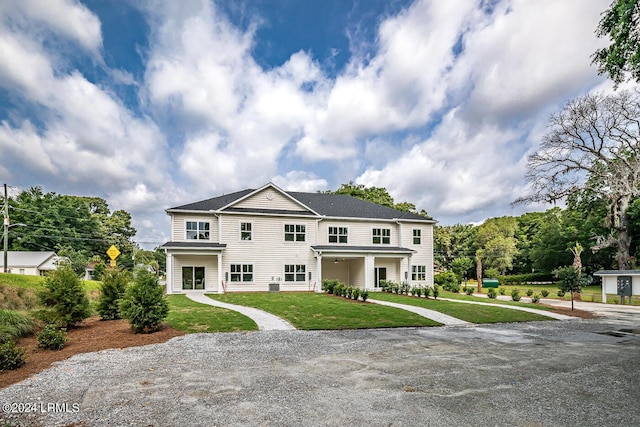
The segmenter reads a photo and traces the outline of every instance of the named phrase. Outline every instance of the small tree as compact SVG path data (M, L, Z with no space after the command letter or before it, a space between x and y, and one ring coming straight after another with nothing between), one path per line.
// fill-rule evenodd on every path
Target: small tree
M112 320L121 318L119 304L125 293L128 284L131 278L127 272L122 270L111 270L104 273L101 288L101 294L99 298L97 310L100 315L102 320Z
M91 311L90 304L85 292L82 282L75 272L70 264L62 264L53 273L46 277L44 284L44 288L38 292L38 296L41 303L45 308L38 313L39 317L46 322L57 324L62 327L72 326L82 321L91 315Z
M582 288L587 285L588 281L586 276L583 272L572 265L572 266L563 267L555 270L554 273L555 277L559 279L559 288L561 293L571 292L571 303L572 311L574 308L574 293L580 293Z
M120 303L120 314L123 318L128 320L135 333L148 333L158 331L161 327L161 322L167 317L169 310L168 302L164 296L163 288L159 285L156 277L153 273L140 269L135 275L134 283L127 288L125 294Z

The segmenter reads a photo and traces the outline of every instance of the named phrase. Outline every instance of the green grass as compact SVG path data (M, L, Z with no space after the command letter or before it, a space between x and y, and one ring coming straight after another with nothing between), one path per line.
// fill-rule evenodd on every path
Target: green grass
M508 301L496 299L491 299L482 297L470 296L463 294L450 292L441 290L439 297L459 300L474 301L494 304L499 305L512 305L550 311L551 311L555 308L538 304L519 302L508 300ZM526 297L526 289L519 288L521 297ZM510 297L511 289L507 289L506 296Z
M255 307L271 313L285 319L298 329L309 330L325 330L425 326L436 326L441 324L404 310L374 304L351 301L331 295L315 293L296 293L247 293L239 294L207 295L213 299L233 304Z
M0 309L0 344L10 340L14 340L27 335L33 331L36 323L32 317L26 313L10 310Z
M5 285L13 287L24 288L37 288L41 287L44 282L44 277L5 273L0 273L0 285Z
M257 325L249 318L237 312L221 308L206 305L195 302L182 295L171 295L167 297L170 308L169 314L166 320L168 324L176 329L191 333L206 332L227 332L250 331L258 330Z
M519 322L549 320L550 318L545 316L518 310L509 309L497 306L487 306L458 302L437 300L379 292L375 292L370 294L370 298L386 301L421 307L437 311L450 316L473 323L488 323ZM488 302L485 298L482 302Z

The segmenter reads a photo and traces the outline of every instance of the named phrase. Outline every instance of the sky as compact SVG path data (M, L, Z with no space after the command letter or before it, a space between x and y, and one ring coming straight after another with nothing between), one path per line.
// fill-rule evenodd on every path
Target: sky
M152 248L169 240L170 225L167 208L273 182L282 189L296 191L334 190L348 182L386 188L397 202L411 202L443 224L479 223L488 218L550 208L539 205L512 207L511 202L529 191L524 179L528 155L535 152L547 127L549 115L560 110L568 100L594 92L613 90L612 85L591 63L591 54L608 42L595 36L596 25L612 0L180 0L1 0L0 5L0 181L16 191L39 185L47 192L105 198L111 208L130 211L141 247Z

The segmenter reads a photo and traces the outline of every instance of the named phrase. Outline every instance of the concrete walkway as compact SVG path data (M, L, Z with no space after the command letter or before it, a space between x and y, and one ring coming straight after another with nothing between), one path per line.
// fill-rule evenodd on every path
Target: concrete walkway
M441 313L437 311L420 307L409 305L390 302L372 299L367 299L368 302L384 305L409 311L424 317L441 323L446 326L454 326L469 325L470 323L460 319Z
M462 300L445 298L439 298L440 300L460 303L481 305L497 307L522 311L524 311L549 317L558 320L566 320L577 319L576 317L564 315L543 310L517 306L513 305L499 304Z
M272 314L256 308L237 305L221 302L208 297L203 293L187 293L186 296L190 299L196 302L208 305L219 307L238 312L252 319L257 325L260 331L281 330L295 330L295 327L285 320Z

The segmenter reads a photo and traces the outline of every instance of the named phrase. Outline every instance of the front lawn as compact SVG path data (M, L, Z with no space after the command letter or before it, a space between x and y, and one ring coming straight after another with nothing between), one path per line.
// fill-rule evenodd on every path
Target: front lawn
M411 296L401 295L379 292L371 293L371 298L391 302L416 306L433 310L468 322L481 324L483 323L521 322L530 321L549 320L550 318L545 316L518 310L509 309L497 306L488 306L458 302L429 299ZM488 302L487 299L479 298L475 298L484 302ZM541 306L535 306L536 309Z
M302 293L284 292L282 293L252 293L213 295L208 295L210 298L224 302L258 308L285 319L298 329L309 330L326 330L398 327L437 326L441 324L408 311L370 303L357 302L331 295L315 293Z
M250 331L259 330L254 321L240 313L222 308L201 304L191 300L184 295L169 295L167 298L170 308L169 314L166 321L169 325L176 329L191 333L206 332L227 332Z

